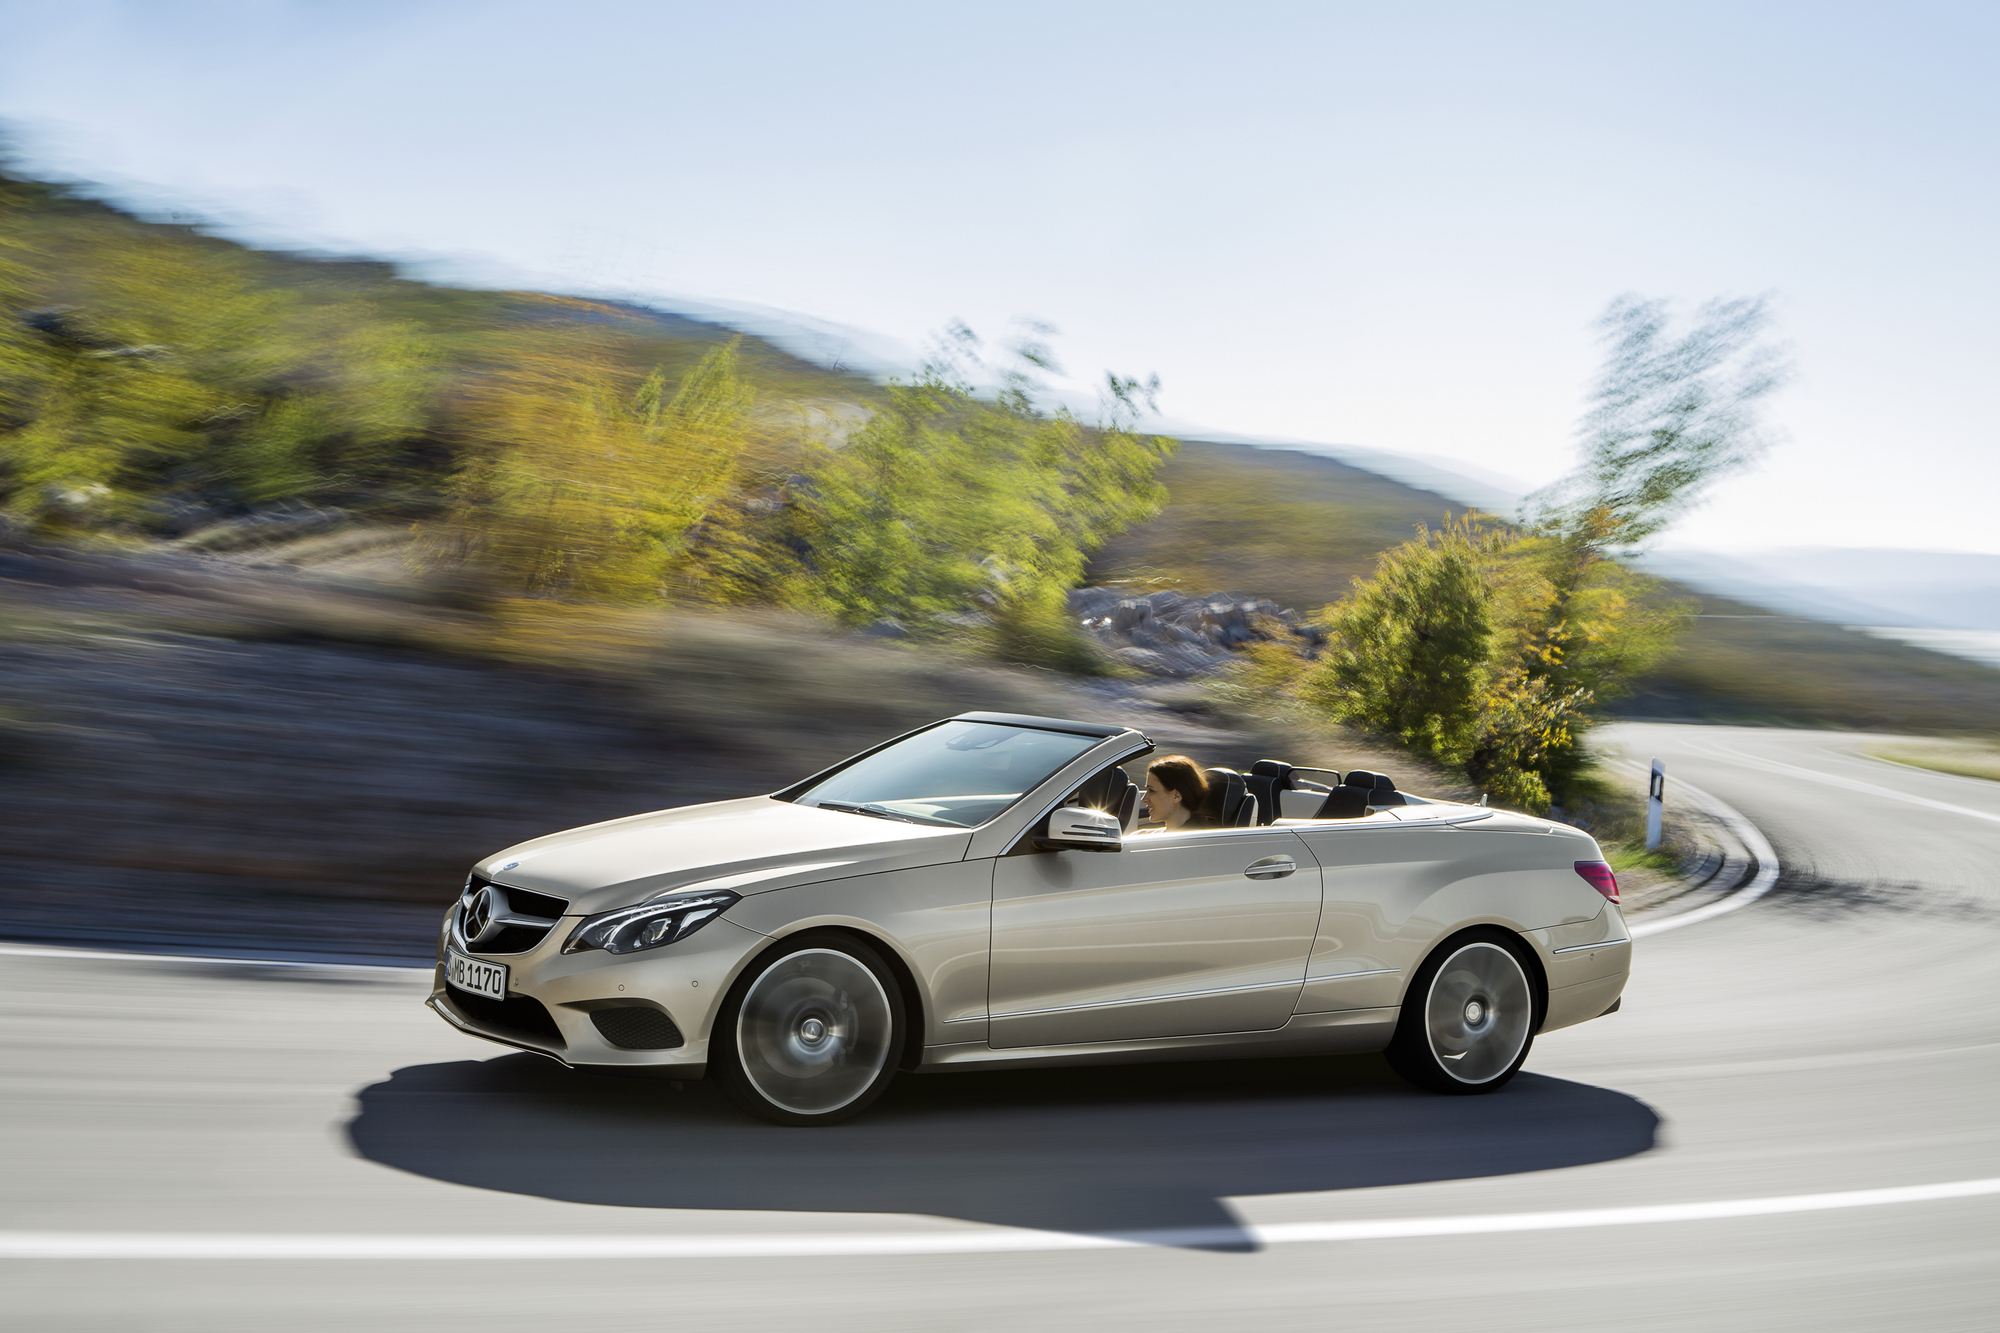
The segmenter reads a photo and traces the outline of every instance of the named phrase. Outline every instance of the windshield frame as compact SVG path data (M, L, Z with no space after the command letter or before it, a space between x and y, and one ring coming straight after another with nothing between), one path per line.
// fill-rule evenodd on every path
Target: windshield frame
M1134 734L1127 728L1020 715L973 712L935 721L892 738L849 757L793 785L771 794L771 798L796 804L810 791L864 760L921 735L953 723L967 722L1089 738L1091 743L1076 756L1019 794L979 824L961 825L897 815L893 818L923 827L963 833L987 829L1015 810L1049 783L1117 737ZM835 801L831 808L844 812L851 802ZM874 812L854 811L862 816Z

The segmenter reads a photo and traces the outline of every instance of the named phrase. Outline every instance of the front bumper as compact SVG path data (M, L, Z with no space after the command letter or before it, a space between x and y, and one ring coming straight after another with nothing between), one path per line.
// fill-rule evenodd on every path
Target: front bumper
M546 1055L572 1067L674 1078L699 1078L706 1069L708 1036L715 1009L739 970L770 940L723 917L675 944L634 954L614 955L598 950L563 955L561 948L578 918L567 918L535 949L515 955L470 955L509 967L507 1000L468 995L446 985L441 953L427 1005L458 1030L502 1045ZM678 1030L681 1045L640 1049L617 1045L605 1032L627 1036L634 1027L657 1034L669 1030L659 1020L638 1024L603 1022L596 1016L619 1007L654 1009Z

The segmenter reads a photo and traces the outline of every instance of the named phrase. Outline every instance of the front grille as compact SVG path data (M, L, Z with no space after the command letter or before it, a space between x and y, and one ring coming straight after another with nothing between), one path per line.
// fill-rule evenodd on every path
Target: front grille
M503 929L491 939L477 948L480 954L514 954L525 953L539 945L549 932L549 928L510 926Z
M475 874L469 878L454 917L459 942L464 948L473 949L466 926L466 913L474 895L490 886L503 897L507 913L557 920L568 907L568 900L524 889L495 884ZM520 954L533 949L544 941L554 926L505 925L475 949L482 955Z
M504 1001L447 988L443 998L467 1023L492 1034L537 1045L562 1049L566 1046L556 1022L541 1002L527 995L510 995Z
M500 886L506 895L513 910L526 915L549 918L559 918L567 910L568 900L516 887Z
M673 1020L664 1011L642 1006L623 1006L592 1011L592 1023L611 1045L622 1049L653 1050L676 1048L684 1045L684 1038Z

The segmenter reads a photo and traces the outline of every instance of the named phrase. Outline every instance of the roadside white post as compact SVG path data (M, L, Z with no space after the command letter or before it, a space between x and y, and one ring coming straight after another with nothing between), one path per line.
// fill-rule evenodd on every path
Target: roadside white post
M1646 843L1647 851L1657 850L1661 841L1662 833L1664 786L1664 766L1662 761L1656 758L1652 761L1649 788Z

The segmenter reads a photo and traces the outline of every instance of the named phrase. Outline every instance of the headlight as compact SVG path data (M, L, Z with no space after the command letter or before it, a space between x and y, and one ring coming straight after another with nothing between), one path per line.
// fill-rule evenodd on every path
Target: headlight
M693 933L741 899L734 892L718 891L664 898L588 917L574 929L561 950L566 954L599 948L613 954L625 954L668 945Z

